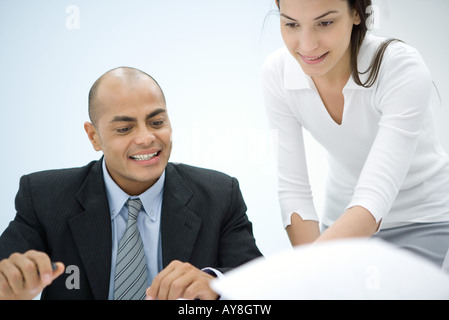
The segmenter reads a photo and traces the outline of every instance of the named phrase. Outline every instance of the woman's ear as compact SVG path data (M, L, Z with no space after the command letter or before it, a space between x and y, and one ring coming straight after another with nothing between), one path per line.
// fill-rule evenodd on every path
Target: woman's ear
M354 10L353 13L353 24L356 25L360 25L361 23L361 18L358 12L356 11L358 10Z

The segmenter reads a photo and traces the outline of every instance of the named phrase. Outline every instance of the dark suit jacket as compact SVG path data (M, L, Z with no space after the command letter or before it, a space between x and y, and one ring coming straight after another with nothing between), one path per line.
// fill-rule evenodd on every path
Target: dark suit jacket
M53 261L62 261L66 267L73 265L79 268L79 289L68 289L65 281L73 283L74 271L64 273L42 292L41 299L107 299L108 295L111 264L111 217L104 184L101 161L93 161L84 167L78 168L47 171L22 176L15 203L17 214L0 238L0 260L8 257L12 252L25 252L31 249L47 252ZM235 267L261 255L255 243L252 231L252 226L246 215L246 208L236 179L215 171L178 164L168 163L166 170L161 219L161 234L163 266L168 265L173 259L188 262L199 268L214 267L223 271Z

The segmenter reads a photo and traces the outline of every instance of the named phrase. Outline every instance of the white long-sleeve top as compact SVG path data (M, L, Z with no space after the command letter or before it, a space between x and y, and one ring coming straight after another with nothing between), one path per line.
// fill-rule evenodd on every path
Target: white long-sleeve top
M401 42L392 42L386 50L377 80L371 88L365 88L356 84L351 77L343 90L345 104L342 123L338 125L329 115L311 78L304 73L299 64L284 47L268 56L263 68L263 90L269 123L277 132L278 195L284 227L291 223L291 214L296 212L305 220L319 220L314 205L308 176L303 136L303 129L307 130L327 151L329 164L325 200L321 222L328 226L332 225L346 209L357 205L366 208L385 229L411 223L449 221L449 158L440 144L436 135L430 104L432 81L430 73L417 50ZM368 34L361 48L358 59L359 70L363 71L367 69L380 43L385 39ZM362 82L369 75L361 75Z

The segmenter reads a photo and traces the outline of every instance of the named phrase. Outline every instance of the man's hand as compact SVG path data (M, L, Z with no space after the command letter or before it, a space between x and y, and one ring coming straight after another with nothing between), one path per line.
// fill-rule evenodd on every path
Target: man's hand
M209 283L214 277L200 270L188 263L184 263L179 261L173 261L155 277L151 285L146 292L148 300L158 299L161 300L174 300L179 298L193 300L191 299L213 300L218 298L218 295L210 288Z
M0 261L0 300L29 300L35 297L56 278L64 272L64 266L61 262L56 263L56 270L53 271L51 262L49 256L42 252L31 250L23 254L18 253L14 253L7 259Z

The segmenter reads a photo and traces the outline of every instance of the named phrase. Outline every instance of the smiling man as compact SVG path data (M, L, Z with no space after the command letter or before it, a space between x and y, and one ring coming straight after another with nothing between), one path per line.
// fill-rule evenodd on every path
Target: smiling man
M104 156L84 167L35 173L22 177L16 200L17 215L0 238L0 299L31 299L43 290L41 299L168 299L186 298L215 299L218 295L209 288L209 281L214 277L261 255L252 233L252 226L246 215L246 208L236 179L219 172L168 162L172 147L172 131L162 90L154 79L142 71L127 67L120 67L107 72L94 83L89 94L89 114L91 122L86 122L84 128L95 150L102 151ZM63 273L67 266L76 266L77 274ZM78 287L67 286L67 281L76 276Z
M89 95L89 112L91 123L85 122L85 129L95 150L103 151L108 171L114 181L126 192L131 195L141 194L155 183L163 173L169 159L172 147L171 135L172 131L166 108L164 95L156 82L149 76L134 69L126 68L119 68L110 71L98 79L94 84Z

